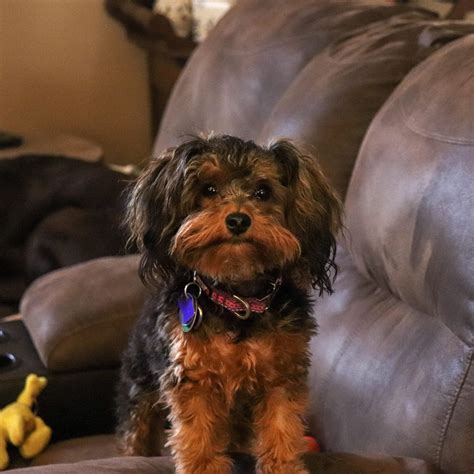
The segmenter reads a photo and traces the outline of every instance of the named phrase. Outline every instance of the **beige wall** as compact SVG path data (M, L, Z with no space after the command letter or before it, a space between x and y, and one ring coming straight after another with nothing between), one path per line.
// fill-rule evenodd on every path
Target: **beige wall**
M140 162L149 152L151 147L148 85L145 53L127 40L123 28L105 14L102 0L0 0L0 128L31 135L39 134L72 133L95 141L103 146L107 161L118 163Z

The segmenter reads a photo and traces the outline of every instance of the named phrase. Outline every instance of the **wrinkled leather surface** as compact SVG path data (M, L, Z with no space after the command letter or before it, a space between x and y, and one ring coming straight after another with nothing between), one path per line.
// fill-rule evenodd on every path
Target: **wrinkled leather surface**
M473 157L474 149L474 35L452 44L407 77L372 125L356 166L346 206L347 217L346 224L351 235L351 247L358 270L365 276L369 276L417 309L442 320L465 344L472 345L474 338L474 323L472 302L474 274L474 161ZM379 205L373 206L374 198Z
M75 463L87 460L111 458L120 456L117 440L114 435L94 435L96 436L81 437L54 443L32 460L31 466L41 466L53 464Z
M474 281L474 60L474 34L445 47L411 72L376 116L367 134L355 167L346 201L346 232L338 257L340 268L334 295L320 300L315 308L321 333L313 342L314 362L311 381L313 403L310 423L323 445L336 450L384 452L428 459L450 473L472 473L474 469L474 377L473 369L474 339L473 285Z
M140 311L147 293L138 276L138 256L106 257L52 272L35 281L24 294L21 303L21 312L26 326L43 363L50 371L63 371L99 367L116 366L127 340L130 329Z
M344 197L358 150L370 121L392 91L412 68L448 41L473 31L474 25L444 21L435 21L432 13L406 6L367 5L362 2L317 2L310 0L299 2L277 2L264 0L259 2L243 1L226 16L196 52L184 71L173 92L154 149L155 156L165 148L175 145L190 134L214 132L232 134L266 143L276 137L288 137L303 144L318 157L325 172L342 197ZM272 11L271 21L267 12Z
M171 473L175 472L174 464L171 458L167 456L146 458L138 457L119 457L113 436L106 435L73 439L61 442L51 446L34 460L32 464L35 468L25 469L18 472L40 473L45 472L66 472L70 473L99 472L134 472ZM315 474L434 474L438 472L422 461L408 458L403 459L386 456L362 456L354 454L330 453L322 454L309 454L305 456L305 464L310 473ZM250 474L254 472L254 462L249 456L236 454L234 458L234 465L233 474Z
M291 2L284 0L244 0L222 19L203 44L198 48L189 62L175 87L164 117L155 147L155 154L159 154L163 149L176 144L187 134L205 132L227 133L250 139L257 138L274 106L298 74L310 60L333 41L364 26L411 10L405 6L368 6L362 1L342 1L338 2L306 0ZM429 17L429 13L419 13L420 17Z
M30 467L15 470L15 473L22 474L28 473L35 474L48 474L52 473L63 474L108 474L129 473L152 474L175 474L175 470L171 458L165 458L129 457L115 457L105 459L84 461L77 463L69 463Z
M435 29L432 19L425 12L409 11L391 17L387 20L374 22L334 42L313 58L298 75L275 106L257 140L266 144L274 136L291 137L311 148L320 162L326 174L344 198L358 150L371 120L393 90L411 69L439 48L443 41L454 33L463 34L465 29L474 33L474 25L452 28L453 22L438 22Z

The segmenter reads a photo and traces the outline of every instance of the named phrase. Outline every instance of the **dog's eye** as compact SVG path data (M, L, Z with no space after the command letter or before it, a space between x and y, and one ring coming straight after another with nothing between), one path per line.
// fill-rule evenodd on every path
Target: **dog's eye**
M217 189L214 185L210 184L207 184L203 186L202 191L202 195L208 197L212 197L216 195L217 195Z
M255 197L260 200L264 201L268 200L271 196L271 189L268 185L264 184L260 184L257 188L254 193L254 197Z

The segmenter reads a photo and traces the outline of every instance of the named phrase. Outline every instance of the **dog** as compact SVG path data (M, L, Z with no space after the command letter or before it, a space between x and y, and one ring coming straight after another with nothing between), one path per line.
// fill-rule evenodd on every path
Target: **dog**
M290 141L278 140L266 147L228 135L193 138L153 159L132 187L125 220L130 230L130 239L142 252L139 275L152 290L152 295L137 322L123 356L117 403L118 434L122 451L127 455L158 455L163 442L162 433L167 419L172 424L168 443L175 461L177 472L183 474L225 474L233 471L229 452L248 452L256 458L256 472L263 474L307 473L301 458L304 447L304 416L308 401L307 376L310 363L309 342L317 329L311 313L310 288L331 293L335 270L335 238L341 223L341 206L314 158L301 152Z

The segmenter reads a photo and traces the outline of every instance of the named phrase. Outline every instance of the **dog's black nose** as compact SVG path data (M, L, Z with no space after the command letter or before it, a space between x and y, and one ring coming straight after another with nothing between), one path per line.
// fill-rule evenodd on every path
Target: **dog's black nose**
M234 234L238 235L245 232L249 228L251 224L251 219L247 214L236 212L237 213L232 213L227 216L225 221L227 228Z

